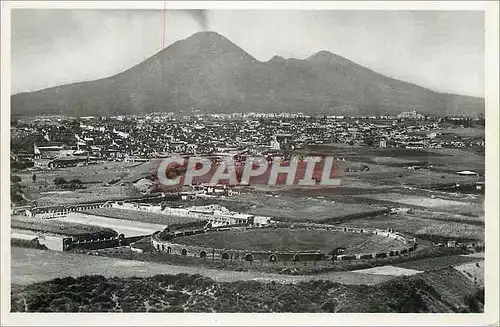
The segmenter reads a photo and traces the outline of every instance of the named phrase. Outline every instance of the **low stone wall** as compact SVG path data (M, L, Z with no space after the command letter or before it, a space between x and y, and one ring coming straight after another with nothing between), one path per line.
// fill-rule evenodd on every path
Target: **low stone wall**
M216 228L191 230L187 231L174 231L169 233L164 240L160 239L159 233L151 234L151 244L157 251L169 254L221 260L269 261L270 262L286 262L336 260L342 261L351 260L370 260L372 259L406 255L415 250L416 246L416 240L408 240L402 235L393 230L387 231L376 229L344 227L315 224L301 224L297 227L295 224L293 228L318 229L350 233L363 233L388 237L401 241L404 246L399 248L384 252L372 253L348 254L335 256L330 256L318 251L304 251L290 252L268 251L254 251L236 250L229 248L222 249L210 248L180 244L175 242L175 238L184 236L228 230L245 229L265 229L274 228L271 226L260 227L238 226L231 226Z

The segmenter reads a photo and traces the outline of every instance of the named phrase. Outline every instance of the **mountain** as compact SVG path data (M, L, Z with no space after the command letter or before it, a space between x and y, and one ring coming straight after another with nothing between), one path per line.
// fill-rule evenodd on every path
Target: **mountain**
M186 112L190 110L198 110L202 112L302 112L310 114L354 115L396 114L412 110L437 116L457 114L475 116L484 112L484 99L466 96L439 93L416 85L387 77L327 51L321 51L304 60L283 58L276 56L266 62L260 62L223 36L214 32L200 32L173 44L148 59L129 69L112 77L86 82L63 85L34 92L14 94L11 98L11 111L14 116L48 114L61 114L75 116L93 115L104 116L115 114L137 114L164 111Z

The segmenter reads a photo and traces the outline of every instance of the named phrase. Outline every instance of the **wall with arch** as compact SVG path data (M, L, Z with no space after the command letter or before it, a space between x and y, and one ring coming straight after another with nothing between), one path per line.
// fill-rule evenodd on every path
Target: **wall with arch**
M343 227L327 225L309 224L305 224L300 226L294 226L293 228L319 229L350 233L363 233L388 237L392 238L401 242L402 246L388 251L373 253L345 254L345 255L330 256L318 251L303 251L293 252L237 250L229 248L220 249L180 244L175 242L175 238L190 235L236 229L255 229L274 228L269 226L263 227L237 227L231 226L220 228L200 229L185 231L174 231L167 234L160 238L158 233L151 235L151 243L156 251L169 254L202 258L207 258L219 260L237 260L254 261L287 262L337 260L343 261L348 260L369 260L373 259L407 255L416 249L417 244L415 239L409 239L391 229L386 231L378 229L362 228Z

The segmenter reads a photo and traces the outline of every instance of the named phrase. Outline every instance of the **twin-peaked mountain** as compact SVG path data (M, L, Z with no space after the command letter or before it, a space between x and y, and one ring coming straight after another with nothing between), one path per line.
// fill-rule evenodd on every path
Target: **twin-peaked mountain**
M72 116L126 114L136 114L165 111L187 112L194 109L204 113L226 112L303 112L309 114L355 115L397 114L412 110L433 115L445 115L460 114L475 116L484 111L484 99L472 97L439 93L405 82L384 76L337 55L325 51L321 51L304 60L275 57L266 62L260 62L226 38L214 32L201 32L173 44L141 63L115 76L98 80L59 86L34 92L14 94L11 98L11 111L13 115L63 114Z

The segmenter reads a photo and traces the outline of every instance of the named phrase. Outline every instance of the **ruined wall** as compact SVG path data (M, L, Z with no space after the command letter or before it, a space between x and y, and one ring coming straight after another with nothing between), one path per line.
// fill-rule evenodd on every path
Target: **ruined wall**
M62 241L62 251L68 251L74 249L87 249L91 250L107 248L122 246L126 246L146 236L137 236L125 238L123 234L121 234L117 237L86 240L76 241L71 238L64 238Z

